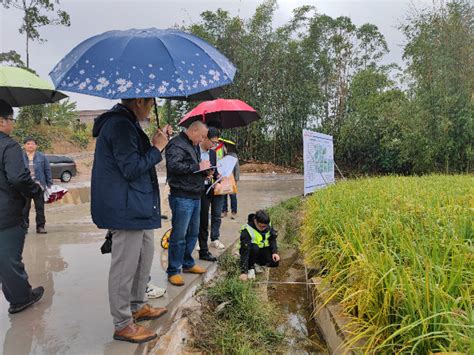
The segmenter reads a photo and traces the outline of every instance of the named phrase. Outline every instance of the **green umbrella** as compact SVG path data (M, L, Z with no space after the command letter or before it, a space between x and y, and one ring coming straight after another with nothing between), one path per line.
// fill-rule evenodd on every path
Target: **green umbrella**
M42 79L36 75L24 69L13 67L0 67L0 99L4 100L14 107L18 107L38 104L53 103L67 97L67 95L55 90L52 84Z

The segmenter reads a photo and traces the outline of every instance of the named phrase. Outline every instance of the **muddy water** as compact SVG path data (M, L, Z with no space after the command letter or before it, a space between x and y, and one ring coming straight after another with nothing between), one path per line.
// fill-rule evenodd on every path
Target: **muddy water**
M268 298L277 304L282 315L282 323L279 330L288 335L289 342L288 347L285 352L293 354L329 354L316 322L311 316L311 302L309 290L305 284L273 284L270 282L306 282L305 271L304 267L299 258L298 252L292 251L288 251L282 254L282 258L279 268L271 269L268 288Z

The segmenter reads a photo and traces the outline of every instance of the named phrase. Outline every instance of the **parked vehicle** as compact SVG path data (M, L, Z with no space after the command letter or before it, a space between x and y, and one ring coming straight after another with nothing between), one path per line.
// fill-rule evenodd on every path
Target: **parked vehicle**
M61 179L62 182L69 182L73 176L76 176L77 172L76 164L72 158L66 156L50 155L45 155L49 161L52 173L52 179Z

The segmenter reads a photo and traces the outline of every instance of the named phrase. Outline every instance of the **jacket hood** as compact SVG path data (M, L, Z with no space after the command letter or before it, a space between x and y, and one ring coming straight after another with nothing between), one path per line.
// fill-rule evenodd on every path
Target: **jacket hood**
M110 117L120 115L124 116L134 121L136 121L134 114L122 104L117 104L106 112L97 117L94 122L92 133L93 137L98 137L100 132L104 125Z

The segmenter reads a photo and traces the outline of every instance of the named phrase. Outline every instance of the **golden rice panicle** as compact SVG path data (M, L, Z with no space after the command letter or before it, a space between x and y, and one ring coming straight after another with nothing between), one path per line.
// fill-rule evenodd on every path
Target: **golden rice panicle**
M383 177L344 181L317 192L306 201L302 232L302 248L309 266L319 267L333 293L327 297L333 297L343 304L345 310L359 327L359 336L367 339L366 351L387 353L402 352L423 353L453 351L468 353L474 350L474 314L472 305L474 286L474 248L473 244L474 196L474 178L468 175L458 176L433 175L421 177Z

